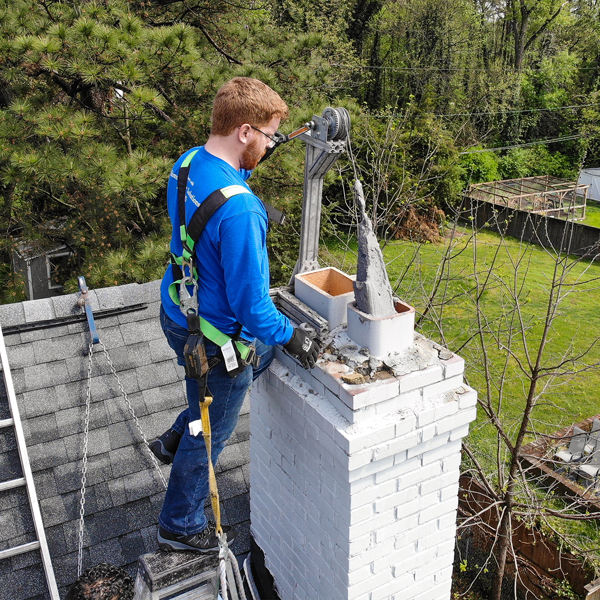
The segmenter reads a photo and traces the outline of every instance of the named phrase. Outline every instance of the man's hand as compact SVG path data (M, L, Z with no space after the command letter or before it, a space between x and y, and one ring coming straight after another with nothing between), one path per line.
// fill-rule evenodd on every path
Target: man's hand
M300 361L303 367L307 369L311 369L315 366L319 351L319 345L310 337L308 333L298 328L294 328L293 334L289 342L283 346L289 353L297 357Z

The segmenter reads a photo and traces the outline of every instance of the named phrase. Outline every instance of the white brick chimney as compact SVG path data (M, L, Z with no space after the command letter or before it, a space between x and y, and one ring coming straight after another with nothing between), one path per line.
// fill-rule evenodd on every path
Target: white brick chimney
M251 517L253 537L265 554L265 561L281 600L449 600L454 546L461 444L476 413L476 392L462 383L464 361L415 333L415 347L400 358L395 368L396 376L357 385L345 384L340 378L349 367L329 355L309 372L280 350L268 372L254 385L251 400Z

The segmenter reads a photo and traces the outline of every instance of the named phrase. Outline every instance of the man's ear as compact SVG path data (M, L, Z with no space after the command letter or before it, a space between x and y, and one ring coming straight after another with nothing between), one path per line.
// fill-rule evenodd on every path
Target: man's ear
M242 124L238 129L238 139L241 143L246 144L249 142L248 136L252 130L251 126L248 124Z

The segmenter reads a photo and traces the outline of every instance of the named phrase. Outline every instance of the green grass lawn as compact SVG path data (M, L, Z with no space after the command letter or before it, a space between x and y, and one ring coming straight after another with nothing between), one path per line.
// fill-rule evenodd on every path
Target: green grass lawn
M592 200L588 200L586 208L586 218L581 222L584 224L596 227L600 227L600 203Z
M418 315L423 313L439 272L443 267L446 281L439 287L437 303L418 327L422 333L461 355L466 361L466 381L484 397L498 407L508 431L514 436L522 414L529 383L516 361L535 360L548 303L551 280L558 259L541 247L521 243L511 238L503 239L490 231L481 231L473 244L470 230L460 227L452 240L448 238L438 244L419 244L402 241L387 243L383 249L390 280L398 296L415 307ZM566 281L577 284L572 293L566 294L558 308L542 364L549 368L593 345L600 332L600 280L600 265L563 257L572 268ZM532 429L541 433L548 433L600 412L600 369L593 368L579 374L544 379L538 391L540 395L533 417ZM352 274L356 264L356 244L337 241L329 244L322 254L323 261ZM480 409L477 423L471 429L470 439L493 464L495 459L493 430ZM477 281L482 282L487 276L489 283L480 300L482 313L489 325L485 338L490 368L486 377L481 343L476 335L477 323L474 299ZM594 347L583 359L570 367L580 368L600 362L600 347ZM516 358L509 358L506 349L510 338L501 331L511 324L513 330L512 347ZM516 317L517 305L525 328L524 336ZM444 265L443 258L450 245L452 258Z

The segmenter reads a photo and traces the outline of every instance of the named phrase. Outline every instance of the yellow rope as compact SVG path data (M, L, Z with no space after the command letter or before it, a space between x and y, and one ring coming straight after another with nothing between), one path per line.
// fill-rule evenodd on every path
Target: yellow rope
M219 497L216 479L212 459L212 455L211 428L209 414L209 407L212 401L212 396L206 395L204 401L200 403L203 435L207 452L209 473L209 484L211 503L215 519L216 531L217 537L222 535Z
M227 587L227 582L226 563L229 562L235 576L232 581L230 580L230 589L237 587L238 593L241 600L246 600L246 598L240 573L235 557L232 552L228 547L226 538L223 532L221 525L220 504L217 484L212 461L212 452L211 429L209 413L209 407L213 399L206 389L204 401L200 403L200 407L203 435L207 452L209 473L209 485L212 507L215 519L216 533L219 543L220 580L221 590L221 595L224 600L228 600Z

